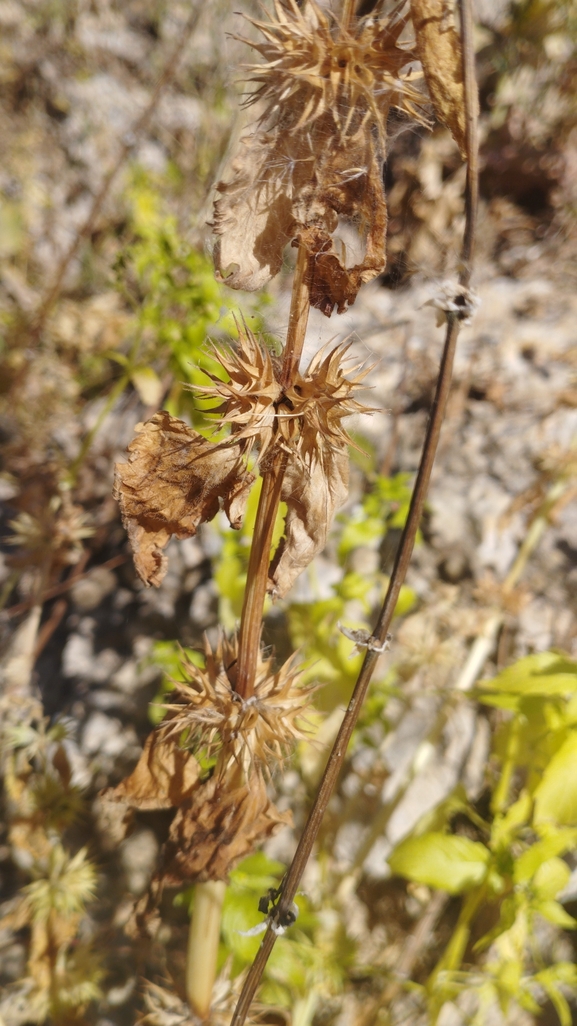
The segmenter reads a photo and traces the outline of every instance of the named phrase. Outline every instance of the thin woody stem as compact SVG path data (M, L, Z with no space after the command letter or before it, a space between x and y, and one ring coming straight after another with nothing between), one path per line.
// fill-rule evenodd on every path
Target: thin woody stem
M281 494L282 482L286 465L286 459L282 453L270 471L264 474L251 547L239 635L239 650L237 676L235 690L242 698L247 699L253 694L262 625L262 617L267 588L272 537Z
M283 355L283 364L281 372L281 383L285 388L292 383L300 362L304 344L310 309L310 287L307 274L308 266L308 252L303 243L299 244L293 282L290 312L286 343Z
M235 690L244 700L253 694L262 625L262 615L267 589L272 537L281 495L282 483L287 463L287 456L282 452L276 456L272 468L264 474L252 541L239 634L239 651L237 675ZM291 384L298 369L304 343L310 308L309 286L306 279L308 259L305 247L301 243L298 252L293 283L288 329L280 380L285 388Z
M447 330L434 399L409 512L393 568L388 589L373 637L380 643L385 641L411 557L428 487L450 389L455 350L460 326L458 316L450 311L447 315ZM377 652L368 649L355 688L327 763L321 783L291 865L283 881L281 895L275 909L275 916L280 923L293 901L345 758L348 744L360 713L378 658ZM461 286L466 289L470 280L472 255L474 246L478 177L475 84L472 38L471 0L459 0L461 15L461 38L463 61L467 151L466 220L461 257L462 269L459 280ZM248 973L230 1026L242 1026L276 940L276 934L270 924Z

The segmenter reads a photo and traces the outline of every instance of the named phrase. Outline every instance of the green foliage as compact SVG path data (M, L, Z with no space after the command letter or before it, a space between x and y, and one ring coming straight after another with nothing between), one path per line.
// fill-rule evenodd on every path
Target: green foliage
M183 668L183 662L188 662L200 667L204 667L204 655L198 650L181 646L177 640L155 641L147 661L162 670L162 676L159 690L150 704L148 713L150 722L155 725L161 722L166 712L165 707L166 695L172 690L175 681L184 681L186 677Z
M293 1008L299 1006L303 1024L312 1018L316 1001L340 990L354 950L341 923L329 930L320 923L306 898L297 894L296 903L299 909L298 921L276 944L266 970L263 987L260 992L261 1000L267 1003ZM262 940L262 935L244 937L244 933L263 921L264 917L258 910L259 898L278 886L285 867L271 860L263 853L256 853L248 857L231 873L224 903L222 923L223 945L221 952L222 963L232 955L232 974L236 975L252 962ZM315 1000L305 1013L304 1000L313 991Z
M512 999L530 1011L539 1012L534 996L536 983L540 984L555 1007L562 1025L572 1021L563 986L577 991L577 974L573 966L560 962L527 974L537 916L562 929L575 930L577 923L558 900L571 874L564 857L577 842L577 664L557 653L549 652L526 657L491 680L481 682L477 695L480 701L501 711L503 720L493 742L492 823L483 824L472 810L469 818L486 834L482 842L450 833L450 815L446 816L445 831L417 831L398 846L388 860L392 870L405 878L463 896L461 915L451 941L425 987L433 1022L445 1001L467 988L476 990L479 1003L478 1022L482 1022L483 1009L496 999L505 1012ZM483 965L481 974L461 968L473 922L481 906L493 908L495 925L476 942L475 951L496 953Z
M370 628L375 608L380 607L389 579L379 570L360 573L349 566L352 553L360 547L378 548L389 530L403 527L408 511L411 491L408 474L400 474L390 479L376 475L360 504L349 514L341 514L337 519L338 528L337 555L343 573L340 581L334 585L332 597L308 603L290 603L287 612L292 645L303 652L305 659L304 681L312 680L331 686L320 690L317 700L319 707L329 710L348 701L362 663L363 654L354 652L354 643L339 632L340 621L350 628ZM397 615L406 615L414 605L415 595L409 587L403 585L396 610ZM370 707L375 716L381 713L392 684L392 679L384 687L382 682L374 682L372 692L380 692L381 698ZM371 724L369 709L364 712L361 726Z
M190 244L180 231L175 217L168 213L161 197L161 184L136 167L128 196L130 213L129 230L134 239L121 253L116 263L117 286L135 310L131 333L133 341L129 354L110 352L108 356L122 365L127 376L147 405L158 405L164 392L163 379L168 369L173 379L164 407L174 414L188 414L200 428L203 421L202 412L207 406L201 399L194 399L189 386L206 385L206 371L221 377L223 370L210 354L210 335L237 337L237 332L232 310L238 310L238 295L233 295L215 280L212 262ZM248 310L245 314L256 330L261 328L260 319ZM259 308L266 304L266 298L258 297Z
M432 832L418 837L410 837L398 846L389 859L389 865L394 873L446 891L451 894L462 893L481 883L486 877L490 854L486 846L465 837Z
M371 488L363 498L358 507L348 516L342 515L338 519L344 524L338 547L339 557L342 563L356 548L382 542L388 530L395 528L403 528L408 514L411 495L411 474L400 473L390 478L379 475L375 476L371 483ZM416 542L421 543L421 536L418 532Z

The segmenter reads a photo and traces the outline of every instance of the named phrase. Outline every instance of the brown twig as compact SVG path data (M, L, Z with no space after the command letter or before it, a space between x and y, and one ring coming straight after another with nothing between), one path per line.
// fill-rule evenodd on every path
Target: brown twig
M281 495L282 483L287 464L286 453L280 453L271 469L264 473L251 548L239 634L239 650L237 680L235 689L241 697L246 698L252 696L260 643L263 607L267 589L271 542ZM288 329L280 380L285 388L291 384L298 369L304 343L310 308L310 289L307 278L308 253L301 243L298 252L293 283Z
M262 616L267 587L270 551L276 516L280 501L282 482L287 461L285 455L281 454L277 459L273 468L264 474L251 547L239 634L239 648L237 677L235 687L236 691L244 700L253 694L256 669L262 629Z
M112 185L121 168L134 148L139 136L147 126L157 106L163 91L174 77L181 56L196 26L204 6L199 1L192 10L168 58L151 96L148 105L125 136L114 163L106 175L99 190L94 197L86 219L58 264L52 283L31 316L30 331L32 338L38 338L46 319L59 296L68 267L76 255L82 243L91 233Z
M436 389L409 511L384 602L373 636L378 644L385 641L411 557L428 487L451 384L453 362L460 325L458 313L447 312L447 329ZM281 923L293 901L345 758L348 744L365 698L379 654L368 649L354 691L326 766L322 780L294 857L282 884L282 892L274 912L275 920ZM466 219L461 256L460 286L465 289L469 286L475 235L478 188L477 137L471 0L460 0L467 152ZM274 927L270 922L260 948L248 973L230 1026L242 1026L276 939Z

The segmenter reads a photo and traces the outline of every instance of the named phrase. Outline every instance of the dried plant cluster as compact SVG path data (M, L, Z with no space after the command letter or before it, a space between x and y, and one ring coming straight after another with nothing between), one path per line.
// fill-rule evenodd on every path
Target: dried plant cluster
M302 244L307 250L312 305L330 316L335 306L340 313L354 301L360 286L383 271L386 211L380 171L386 150L386 122L390 108L398 108L423 122L423 97L411 83L421 75L413 69L416 54L411 46L399 42L410 16L398 6L389 17L362 19L355 28L331 17L312 0L301 10L294 1L285 5L277 1L274 20L254 23L266 40L255 45L265 62L246 68L254 87L246 102L264 106L255 129L243 137L231 166L232 177L218 185L219 197L215 206L216 270L231 287L254 290L263 286L280 268L286 243ZM361 262L349 267L332 240L341 217L354 221L365 246Z
M128 462L117 466L115 492L132 545L137 571L145 584L158 586L166 571L165 548L171 537L188 538L222 509L234 529L240 527L257 474L263 478L239 637L219 637L215 647L206 642L202 669L183 661L184 682L175 683L162 723L151 734L135 772L103 798L130 809L176 808L154 889L188 880L225 881L231 866L286 820L267 795L265 777L301 734L310 691L302 688L292 659L278 670L260 646L264 594L282 597L325 544L333 516L348 494L348 437L342 420L364 409L357 392L368 370L348 362L349 344L320 350L302 373L299 364L309 308L316 307L329 316L353 303L361 285L383 271L387 214L382 179L388 113L394 108L421 124L426 124L419 57L437 114L450 128L461 149L464 141L463 88L451 5L445 0L415 0L409 8L402 2L385 15L379 2L370 17L356 18L349 2L338 17L309 0L300 8L294 0L275 0L271 19L251 22L264 38L253 45L263 60L246 68L252 86L245 105L258 105L257 121L240 141L215 202L216 274L233 288L257 290L279 271L288 242L298 249L291 314L284 353L278 358L241 322L237 342L214 352L221 369L199 393L213 401L219 436L209 440L163 410L140 427L128 450ZM362 260L350 267L334 233L343 219L355 225L363 245ZM271 561L269 544L280 500L287 508L283 537ZM209 772L200 767L209 757L213 764ZM411 20L417 37L410 38Z
M166 560L162 553L171 536L182 538L194 535L200 523L212 520L222 506L233 528L240 528L250 490L256 479L255 471L269 468L278 455L284 455L286 467L282 496L288 507L285 536L270 572L269 588L278 598L286 594L295 579L324 545L334 510L347 498L349 437L341 424L344 417L366 409L354 394L369 370L356 366L345 376L347 344L316 355L304 374L298 373L288 388L281 383L282 363L244 326L239 329L238 347L215 352L228 381L213 378L213 384L202 389L204 397L219 400L219 425L231 425L232 431L226 440L212 443L163 410L143 426L129 448L129 463L118 466L115 490L133 547L137 571L146 584L159 585L166 570Z

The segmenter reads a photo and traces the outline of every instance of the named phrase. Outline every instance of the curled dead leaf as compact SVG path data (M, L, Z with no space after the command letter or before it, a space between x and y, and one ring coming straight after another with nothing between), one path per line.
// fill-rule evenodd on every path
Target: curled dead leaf
M455 24L454 0L411 0L411 13L416 35L417 49L435 112L440 122L449 129L459 148L462 156L466 158L466 140L462 53L460 37Z
M190 798L198 786L199 766L191 752L179 747L178 737L167 734L166 726L162 725L148 736L141 756L133 772L115 787L104 790L100 796L101 801L118 802L135 809L152 810L177 807Z
M348 492L349 460L346 445L325 447L322 453L305 462L296 458L290 461L284 478L281 499L288 504L285 525L285 534L275 554L270 570L269 589L277 599L286 595L296 578L310 563L316 554L324 548L328 532L335 510L346 500Z
M277 174L274 138L264 133L241 137L237 154L231 164L231 176L229 182L221 181L217 186L218 197L215 201L213 225L217 240L213 256L217 278L233 288L254 291L264 286L281 269L284 246L290 241L294 220L291 203L283 181Z
M267 796L264 780L260 772L254 770L248 782L240 784L232 782L228 776L214 776L180 807L173 821L163 855L162 882L168 885L177 885L188 880L224 880L238 861L251 852L280 826L291 822L291 812L280 813Z
M136 570L145 584L159 586L166 572L167 563L162 551L172 536L184 538L194 535L200 523L211 520L219 510L221 501L233 528L240 527L249 489L255 477L246 471L241 444L214 444L165 411L160 411L137 429L138 433L128 447L129 463L115 465L114 497L119 501L123 521L131 542Z

